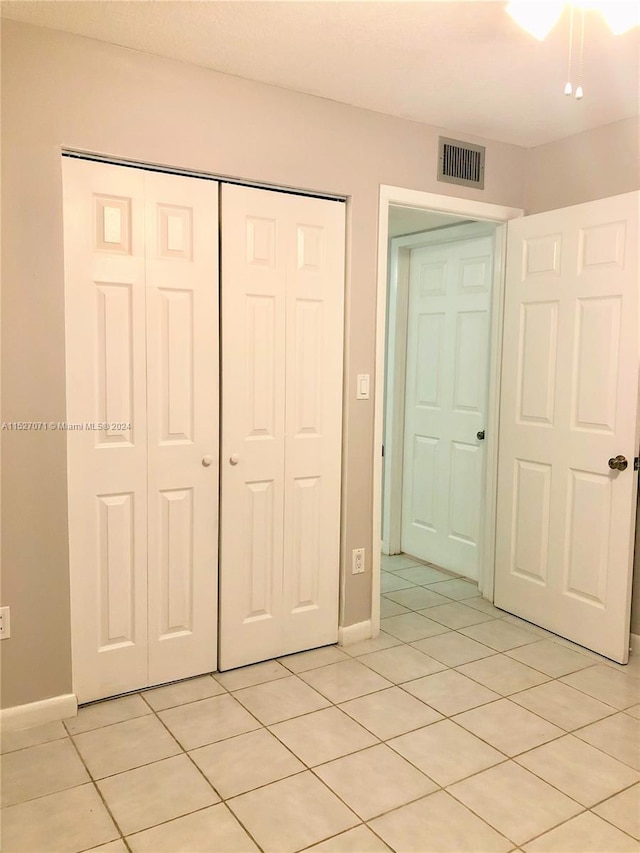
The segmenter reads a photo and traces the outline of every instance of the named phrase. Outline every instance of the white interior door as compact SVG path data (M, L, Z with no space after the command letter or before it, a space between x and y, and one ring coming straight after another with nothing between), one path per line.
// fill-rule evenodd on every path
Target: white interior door
M619 662L628 660L629 620L637 482L633 459L638 449L638 192L519 219L509 223L499 456L495 604ZM621 454L629 460L627 470L612 470L607 462Z
M68 158L63 159L64 192L67 419L72 426L67 435L73 679L78 701L84 702L216 668L216 660L217 374L217 191L214 183ZM213 461L209 468L202 467L202 458L209 453Z
M491 286L493 274L494 236L481 237L412 249L410 259L405 402L401 540L402 551L472 578L478 577L484 472L483 442L476 435L485 429L490 325Z
M148 564L149 684L162 683L217 669L217 568L219 461L218 270L218 184L211 181L148 171L145 175L146 229L148 473Z
M340 511L344 263L344 206L340 203L225 184L222 190L222 390L220 636L220 670L337 641Z

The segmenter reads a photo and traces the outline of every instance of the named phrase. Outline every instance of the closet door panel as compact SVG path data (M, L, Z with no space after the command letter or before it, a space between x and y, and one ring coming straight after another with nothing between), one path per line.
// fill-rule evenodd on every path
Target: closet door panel
M145 347L144 226L144 181L139 171L67 158L63 159L67 402L66 423L49 426L66 430L67 448L73 688L80 703L134 689L147 683L147 448Z
M282 608L285 365L285 296L286 254L281 206L273 204L273 193L237 186L222 186L221 293L221 348L222 354L220 586L220 669L227 669L279 655Z
M145 173L146 225L147 354L149 567L149 684L160 683L215 670L217 658L218 441L218 186L215 182L152 172Z

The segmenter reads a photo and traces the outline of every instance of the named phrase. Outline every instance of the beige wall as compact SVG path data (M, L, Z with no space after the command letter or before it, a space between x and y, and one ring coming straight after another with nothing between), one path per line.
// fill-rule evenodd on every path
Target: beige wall
M373 373L378 186L382 183L523 207L525 150L488 141L485 191L467 190L435 182L438 129L405 121L72 36L3 21L2 63L3 349L3 420L57 421L65 419L63 275L60 146L299 188L349 196L344 499L343 554L363 545L371 556L373 401L354 401L356 373ZM5 707L71 691L65 440L62 434L3 432L3 604L11 605L12 637L3 642L2 700ZM352 624L370 618L370 572L345 578L342 624Z
M532 149L527 152L525 204L526 213L534 213L576 204L640 189L640 118L634 117L607 125Z

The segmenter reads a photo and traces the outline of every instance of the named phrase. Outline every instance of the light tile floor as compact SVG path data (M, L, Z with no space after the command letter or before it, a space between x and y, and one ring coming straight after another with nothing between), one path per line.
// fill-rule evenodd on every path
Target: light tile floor
M505 613L481 599L474 584L404 556L383 559L382 633L376 638L345 648L327 647L226 673L206 676L81 708L76 719L2 737L2 840L5 853L101 850L105 853L243 853L249 851L351 853L482 853L520 851L527 853L611 853L640 850L640 657L623 668Z

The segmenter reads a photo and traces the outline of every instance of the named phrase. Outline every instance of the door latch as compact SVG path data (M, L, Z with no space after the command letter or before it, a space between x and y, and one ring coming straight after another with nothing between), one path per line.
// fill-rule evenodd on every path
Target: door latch
M640 470L640 457L635 457L634 460L634 471L636 471Z
M481 430L477 432L476 436L478 440L484 440L485 438L485 430Z

